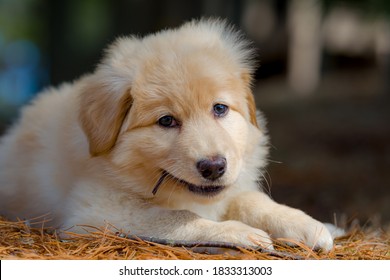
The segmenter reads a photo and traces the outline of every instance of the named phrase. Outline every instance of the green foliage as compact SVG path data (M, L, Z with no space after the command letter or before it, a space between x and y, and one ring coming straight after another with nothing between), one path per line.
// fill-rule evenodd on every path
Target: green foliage
M390 1L386 0L321 0L323 3L326 11L327 10L336 5L345 5L359 9L370 15L377 16L382 16L384 15L390 17Z

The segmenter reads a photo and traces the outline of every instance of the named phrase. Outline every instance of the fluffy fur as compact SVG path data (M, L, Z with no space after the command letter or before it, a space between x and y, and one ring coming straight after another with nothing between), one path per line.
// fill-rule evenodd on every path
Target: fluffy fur
M104 226L106 222L132 234L180 240L225 241L248 245L258 244L272 249L272 238L281 238L303 242L310 246L328 250L332 248L332 238L324 225L300 211L276 203L260 190L258 180L266 163L268 139L264 127L264 120L256 117L256 108L250 88L253 56L249 45L240 34L221 21L204 20L187 23L177 29L163 31L143 38L129 37L121 38L109 47L102 62L93 73L69 84L43 92L28 106L24 108L20 119L1 140L0 153L0 212L10 218L28 219L48 214L50 218L45 224L75 231L82 230L78 225ZM222 176L212 179L202 176L198 163L203 160L214 163L222 158L225 162ZM227 111L220 115L215 107L218 103L227 106ZM168 128L159 121L167 116Z

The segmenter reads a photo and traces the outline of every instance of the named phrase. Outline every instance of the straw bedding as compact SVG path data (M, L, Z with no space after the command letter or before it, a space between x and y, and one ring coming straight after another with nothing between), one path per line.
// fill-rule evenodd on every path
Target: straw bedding
M221 248L220 244L202 244L202 247L191 245L187 248L175 244L165 245L139 239L128 239L122 234L103 230L82 234L73 234L63 240L53 230L32 228L23 221L11 222L0 217L0 259L86 259L90 260L105 259L135 259L139 260L150 259L194 259L198 260L241 259L341 259L354 260L358 259L375 260L390 260L390 231L370 228L364 229L356 226L343 237L336 239L334 249L328 253L314 251L302 244L292 247L276 243L277 252L266 252L259 250L236 248L227 244Z

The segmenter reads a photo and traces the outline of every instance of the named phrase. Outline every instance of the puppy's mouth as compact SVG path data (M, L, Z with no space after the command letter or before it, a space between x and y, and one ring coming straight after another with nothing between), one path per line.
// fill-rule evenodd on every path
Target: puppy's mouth
M206 196L214 196L218 194L224 190L225 186L221 185L203 185L197 186L199 185L192 184L182 179L180 179L174 176L168 172L164 170L163 170L161 175L154 188L152 192L154 196L163 182L167 177L172 179L184 186L190 191L196 194Z

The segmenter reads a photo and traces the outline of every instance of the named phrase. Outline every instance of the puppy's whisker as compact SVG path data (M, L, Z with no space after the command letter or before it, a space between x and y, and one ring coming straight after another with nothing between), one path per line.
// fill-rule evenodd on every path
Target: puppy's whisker
M283 162L281 161L274 160L268 159L268 162L273 163L279 164L283 164Z
M260 173L263 182L265 182L265 184L263 184L260 182L262 188L270 197L271 195L271 185L272 183L271 178L267 170L261 170ZM268 176L269 180L267 178Z
M157 191L159 190L161 186L163 186L164 181L166 182L168 181L169 183L169 179L175 179L176 182L176 180L175 178L171 178L171 176L170 175L167 179L167 176L170 174L166 171L164 169L161 175L160 174L160 171L157 172L156 176L159 175L160 175L160 176L158 180L152 191L152 194L155 195L156 195ZM181 168L182 167L177 167L175 171L177 170L178 174ZM172 163L166 167L170 168L168 167L173 166L174 166L174 163ZM170 195L171 197L171 194Z
M153 185L156 186L158 181L158 179L159 181L162 175L161 172L161 170L154 170L150 176L154 182L157 182ZM145 195L148 195L149 193L149 191L145 190Z
M173 188L171 188L169 195L167 199L168 205L170 201L170 200L175 189ZM168 177L167 180L168 181L170 180L175 182L177 181L176 179L172 177Z

